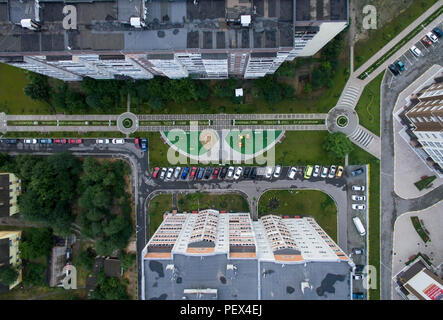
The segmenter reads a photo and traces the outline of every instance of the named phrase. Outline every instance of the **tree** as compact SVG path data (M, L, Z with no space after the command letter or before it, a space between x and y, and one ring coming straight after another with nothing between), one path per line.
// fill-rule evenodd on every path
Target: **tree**
M90 298L96 300L125 300L129 299L126 290L126 286L124 280L120 280L114 277L108 277L104 275L102 270L97 276L97 288L91 293Z
M43 256L47 256L51 250L53 245L52 234L51 230L46 228L39 229L35 228L31 228L23 233L23 238L19 245L19 249L21 252L21 257L28 260L31 259L35 259Z
M3 285L8 286L16 282L18 278L19 273L18 272L12 265L7 265L0 267L0 281Z
M126 253L122 251L119 255L119 259L120 259L123 270L125 271L131 268L135 262L136 260L136 255L134 254Z
M46 269L45 265L36 263L30 263L25 266L23 274L23 284L27 286L31 285L38 286L45 286L46 284L45 277L45 273Z
M24 88L24 93L32 99L35 100L40 100L48 102L51 95L51 87L50 87L46 76L31 72L28 75L29 82Z
M94 263L96 254L95 256L95 254L91 248L87 248L86 250L81 251L78 255L76 259L76 264L79 266L84 268L88 270L92 270Z
M333 157L342 159L343 158L352 151L354 147L352 143L349 139L344 133L339 132L335 132L327 135L324 140L323 146L326 151Z

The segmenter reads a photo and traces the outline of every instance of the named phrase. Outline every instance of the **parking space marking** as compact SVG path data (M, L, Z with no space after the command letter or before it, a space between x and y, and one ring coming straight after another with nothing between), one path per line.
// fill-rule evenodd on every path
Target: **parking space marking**
M427 52L430 52L428 48L420 41L416 44L420 44Z
M411 66L413 65L409 59L407 57L406 52L401 56L404 56Z

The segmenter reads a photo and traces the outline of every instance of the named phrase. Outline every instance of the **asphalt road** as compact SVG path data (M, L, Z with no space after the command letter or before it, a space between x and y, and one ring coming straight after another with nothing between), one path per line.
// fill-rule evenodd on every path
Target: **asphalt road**
M380 188L381 222L380 220L381 247L380 271L381 275L381 299L386 300L391 300L391 284L392 278L391 271L393 232L395 219L401 214L409 211L422 210L436 203L442 199L443 191L443 185L429 193L419 198L407 200L399 197L394 191L394 154L393 117L392 113L399 93L413 82L434 64L440 64L443 60L443 40L441 37L438 42L428 50L424 50L422 44L417 45L424 55L416 59L409 52L405 52L400 59L405 63L406 69L401 75L395 77L387 70L382 84L381 103L381 138L382 143Z

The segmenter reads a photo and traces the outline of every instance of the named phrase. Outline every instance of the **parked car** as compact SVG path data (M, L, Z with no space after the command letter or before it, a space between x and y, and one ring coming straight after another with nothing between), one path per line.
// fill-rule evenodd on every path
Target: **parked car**
M175 169L174 175L174 179L178 179L180 175L181 169L180 165L179 167L178 165Z
M353 299L357 300L361 300L364 299L364 293L362 292L354 292L352 296L353 298Z
M192 167L190 174L190 179L194 179L196 175L198 168L196 167Z
M335 165L331 165L329 173L328 178L334 178L335 176L336 171L337 167Z
M288 172L288 178L290 179L294 179L295 177L296 171L297 173L297 168L295 167L291 167L289 171Z
M241 167L237 167L237 168L234 175L234 179L237 180L240 178L243 171L243 168Z
M97 139L96 142L96 144L109 144L110 140L109 142L109 139Z
M365 205L363 204L352 204L352 209L355 210L365 210Z
M390 64L388 67L388 69L395 75L393 76L397 76L399 73L395 64Z
M427 48L431 46L432 45L432 41L426 36L425 36L421 39L421 43Z
M352 187L352 191L364 191L365 189L365 187L363 186L353 185Z
M421 54L421 50L419 50L416 46L412 46L409 50L411 51L414 56L419 57Z
M228 171L228 167L223 167L220 172L220 175L219 175L221 179L224 179L225 178Z
M251 170L251 169L250 167L246 167L243 174L243 178L248 178L250 174Z
M160 179L164 179L167 171L167 170L168 169L163 167L161 170L160 175Z
M67 248L66 251L66 260L69 261L71 260L71 248Z
M342 176L344 170L343 166L338 166L336 174L336 177L339 178Z
M141 148L140 143L140 138L135 138L134 143L136 148L140 149Z
M39 143L44 144L52 144L53 142L53 140L51 139L39 139Z
M443 32L440 28L436 27L433 30L432 28L432 32L439 38L443 36Z
M235 168L232 166L231 165L228 169L227 176L225 177L229 178L232 178L234 174Z
M352 195L351 197L353 201L365 201L366 199L366 197L364 196L356 195Z
M359 217L353 217L352 219L355 226L358 232L362 237L366 235L366 232L364 227Z
M202 167L201 166L198 170L196 178L198 179L202 179L204 174L205 169Z
M68 139L68 144L76 144L76 142L77 144L76 139Z
M365 266L363 265L356 265L355 268L355 272L358 273L362 273L364 269Z
M174 172L174 168L168 168L168 170L166 176L166 180L171 180L172 177Z
M425 35L434 43L438 41L438 40L437 36L432 32L429 32Z
M125 142L125 140L120 138L115 138L113 139L112 140L112 144L124 144Z
M64 144L68 143L67 139L54 139L54 143L59 144Z
M320 175L320 167L319 165L315 165L314 168L314 172L313 170L312 176L316 178L317 177Z
M215 179L217 179L220 172L220 168L216 167L213 172L212 174L212 178Z
M142 138L141 140L140 138L140 142L142 151L146 152L147 150L147 140L146 138Z
M7 144L16 144L18 143L18 139L4 139L3 141Z
M160 170L160 169L159 167L155 167L153 172L152 175L152 176L154 179L157 178L158 174Z
M271 179L274 169L274 167L269 166L267 167L266 168L265 178L269 179L270 177Z
M311 176L313 171L313 166L311 165L307 165L305 170L304 177L306 179L310 179Z
M357 176L363 173L364 171L364 169L363 168L359 168L351 172L352 177L353 176Z
M400 71L404 71L405 70L405 66L403 62L401 60L397 60L395 64Z
M326 178L328 173L328 167L323 167L321 173L321 178Z
M353 254L356 255L363 255L365 252L364 248L353 248L352 251Z
M81 139L76 139L75 142L76 140L76 144L80 144L84 141Z
M35 139L24 139L24 143L27 144L36 144L37 142L37 140Z
M257 168L255 167L253 167L250 174L250 179L256 179L257 173Z
M189 167L185 167L182 172L181 176L181 180L185 180L186 179L189 172Z
M281 173L282 167L279 165L278 164L275 168L274 175L273 173L274 178L279 178L279 177Z
M363 274L354 274L352 278L355 280L363 280L364 276Z
M212 173L213 169L211 167L207 167L205 171L204 176L205 179L209 179Z

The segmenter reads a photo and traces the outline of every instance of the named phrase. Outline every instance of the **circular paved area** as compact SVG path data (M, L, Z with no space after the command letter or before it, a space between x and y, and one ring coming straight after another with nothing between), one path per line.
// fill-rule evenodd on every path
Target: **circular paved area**
M340 132L344 133L348 136L355 132L359 124L359 119L356 111L352 109L344 107L335 107L330 110L326 119L326 125L329 132ZM347 125L343 127L337 126L337 119L341 116L345 116L348 120Z
M125 134L130 134L135 132L138 128L138 117L134 114L130 112L126 112L122 114L117 118L117 127L119 131ZM132 122L132 126L128 128L127 128L123 125L123 121L126 119L130 119Z

